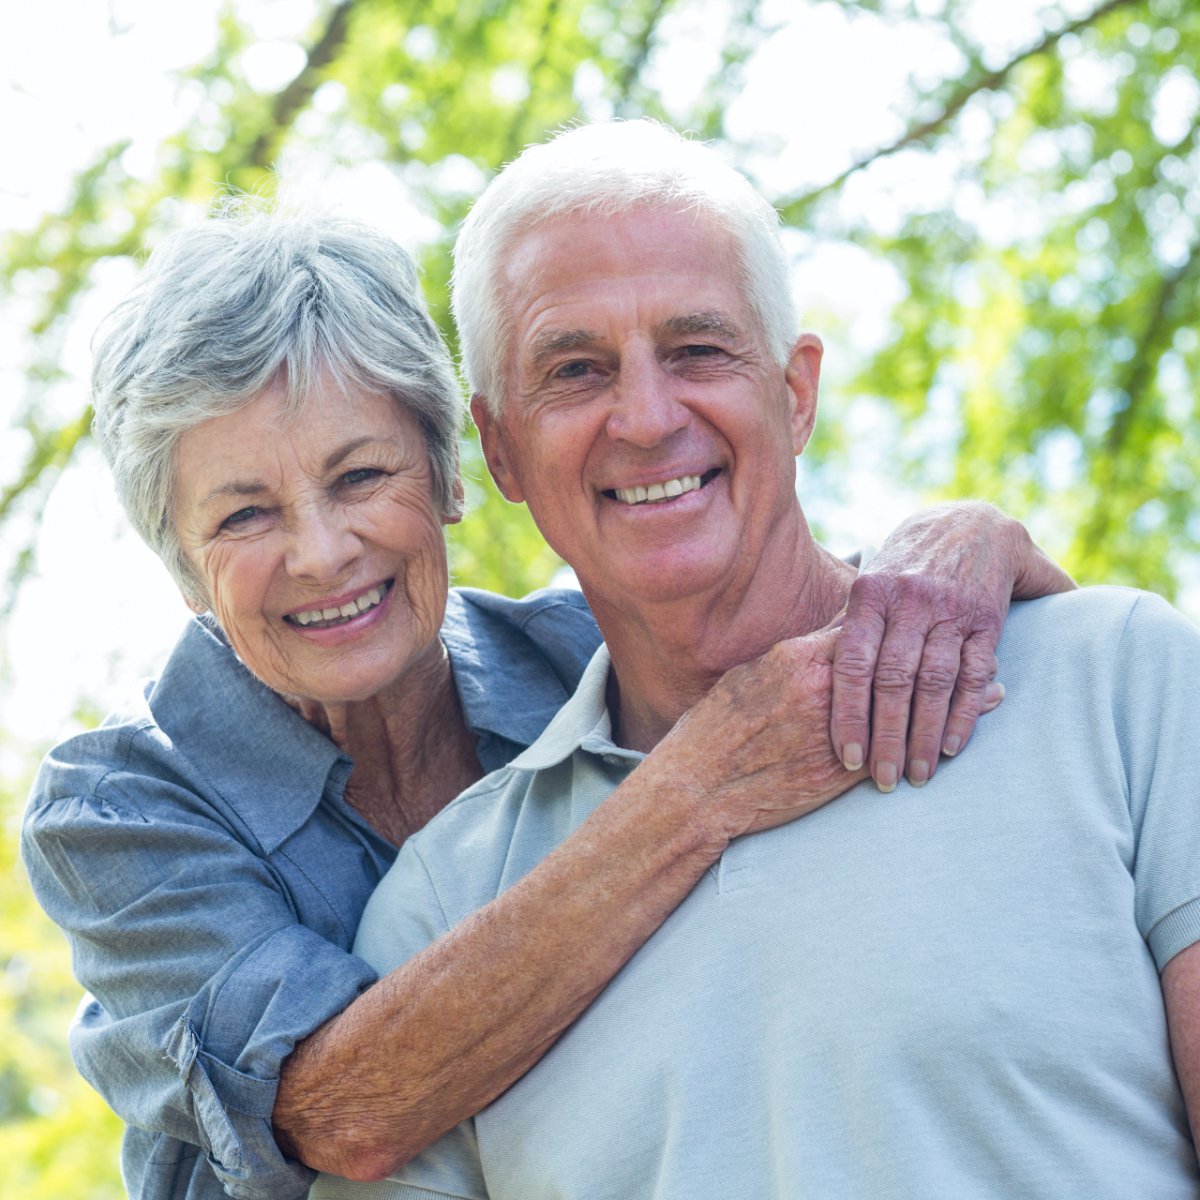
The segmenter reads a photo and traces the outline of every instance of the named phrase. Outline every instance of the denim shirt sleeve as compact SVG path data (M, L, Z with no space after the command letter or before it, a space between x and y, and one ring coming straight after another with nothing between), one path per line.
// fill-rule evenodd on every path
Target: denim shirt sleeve
M339 1012L378 977L366 964L321 934L303 926L269 863L239 842L174 783L148 777L125 782L119 790L138 799L131 805L101 786L92 794L34 798L23 831L23 855L40 904L68 936L76 975L95 999L85 1003L70 1039L77 1067L129 1125L200 1146L229 1196L249 1198L303 1197L315 1173L280 1154L270 1125L281 1063L297 1042ZM146 1187L133 1195L193 1194Z
M243 669L213 626L193 620L158 680L131 713L55 748L38 778L23 829L23 857L38 900L69 939L76 978L90 992L70 1037L76 1066L127 1123L123 1168L131 1200L216 1200L221 1196L286 1200L305 1195L314 1172L281 1156L270 1123L282 1063L296 1043L347 1007L378 976L350 951L363 904L396 852L352 815L332 781L351 766L330 743ZM524 601L452 592L444 636L484 769L500 765L530 744L565 700L599 636L579 593L540 593Z

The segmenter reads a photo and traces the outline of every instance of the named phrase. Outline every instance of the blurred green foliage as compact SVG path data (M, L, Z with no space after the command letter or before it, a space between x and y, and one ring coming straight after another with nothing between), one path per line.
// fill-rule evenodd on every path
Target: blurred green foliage
M1200 7L1190 0L1113 0L1040 6L1041 29L1022 47L999 56L974 33L978 0L842 0L839 7L863 22L934 29L958 66L937 79L914 63L907 126L825 183L773 195L787 222L815 242L863 247L895 269L901 287L884 342L825 411L874 398L899 433L889 458L927 495L982 495L1056 532L1049 544L1081 579L1131 582L1174 594L1180 571L1199 551L1200 399ZM193 119L157 148L153 172L131 170L125 141L106 148L77 177L67 202L29 229L0 236L0 298L22 295L34 354L9 437L27 449L9 478L0 479L0 530L29 526L4 565L10 599L35 555L36 516L87 430L87 413L59 415L46 398L63 377L62 349L99 270L150 248L161 234L208 206L219 184L270 195L280 155L305 154L334 168L366 161L385 163L433 226L452 231L490 171L564 121L599 115L658 115L717 140L755 52L787 18L788 6L765 0L370 0L318 1L301 72L274 95L253 89L242 58L256 38L242 8L225 10L215 51L179 82L197 93ZM61 939L34 907L13 850L25 779L0 784L0 920L0 1194L30 1200L118 1197L117 1121L69 1068L63 1031L77 998ZM473 515L452 531L456 580L514 593L545 583L557 564L523 514L497 497L468 438L463 460ZM667 30L709 21L719 12L721 47L684 113L668 108L652 82ZM423 249L427 294L448 335L448 233ZM852 450L828 416L811 453L834 474ZM880 221L850 195L864 178L884 197L889 219ZM734 157L754 173L754 147L731 145ZM932 162L940 170L941 187L915 186Z
M1200 396L1195 383L1200 362L1200 91L1200 6L1182 0L1108 1L1101 17L1053 28L1045 51L1017 62L1002 77L972 63L977 87L961 107L961 118L971 120L975 150L961 153L947 206L909 213L896 234L870 239L880 254L897 265L907 285L890 342L864 369L856 384L898 408L918 442L921 426L937 418L952 428L937 481L948 493L982 495L1021 515L1038 511L1045 526L1060 530L1059 556L1081 580L1123 582L1174 595L1181 564L1200 548ZM929 471L928 455L908 456L906 466L915 478ZM955 142L953 125L925 143Z

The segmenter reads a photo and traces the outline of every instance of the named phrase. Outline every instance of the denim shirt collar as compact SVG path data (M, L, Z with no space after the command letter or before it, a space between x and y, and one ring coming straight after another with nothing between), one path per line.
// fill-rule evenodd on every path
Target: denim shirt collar
M216 622L207 616L190 620L157 682L149 686L147 700L157 726L215 791L234 807L265 851L271 852L310 819L333 773L337 796L341 796L352 765L332 741L310 724L239 662Z
M524 634L491 606L504 601L472 589L450 590L440 636L449 654L453 675L468 728L479 737L494 736L520 747L528 747L536 740L571 694L543 656L530 654ZM484 768L490 771L502 763L489 763L481 753Z
M327 789L340 801L354 763L337 746L251 673L235 656L218 624L208 615L190 620L157 681L148 687L146 697L154 722L201 777L237 811L265 851L272 852L311 818ZM477 751L485 771L495 769L535 740L570 694L546 659L529 651L529 642L508 616L489 607L490 597L469 593L470 604L454 589L449 593L441 637L447 648L466 723L478 740Z

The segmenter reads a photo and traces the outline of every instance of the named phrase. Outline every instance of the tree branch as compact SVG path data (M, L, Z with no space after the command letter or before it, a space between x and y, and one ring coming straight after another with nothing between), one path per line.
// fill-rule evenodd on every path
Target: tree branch
M1168 313L1180 288L1200 267L1200 243L1200 238L1192 244L1185 262L1163 277L1121 387L1127 402L1113 417L1101 452L1089 456L1094 464L1092 479L1097 494L1107 496L1125 495L1130 480L1143 469L1143 463L1131 460L1127 450L1127 443L1146 398L1163 352L1165 335L1169 330ZM1077 540L1087 554L1093 555L1110 540L1113 524L1125 520L1124 514L1108 505L1096 504L1077 535Z
M335 57L345 40L351 12L357 0L338 0L319 39L307 52L305 66L289 84L274 97L268 124L255 141L246 158L247 164L262 170L269 168L275 156L281 135L288 129L301 109L309 102L319 83L319 74Z
M912 125L891 143L860 157L830 181L792 199L781 202L778 207L786 209L802 208L821 196L840 187L848 178L879 160L921 143L944 129L959 113L974 96L1002 88L1016 68L1025 62L1049 52L1066 36L1076 33L1121 8L1144 0L1106 0L1089 14L1053 32L1049 32L1038 42L1021 51L1001 67L963 82L955 90L935 116Z
M526 70L526 76L531 85L529 95L532 100L538 77L548 64L551 48L557 44L553 32L553 26L559 14L560 0L549 0L543 16L541 33L538 42L540 49L537 59ZM505 139L507 150L504 156L505 163L515 157L524 146L523 132L527 125L531 104L526 104L515 112Z
M1105 441L1105 454L1113 460L1122 453L1139 402L1149 386L1161 356L1167 313L1181 285L1200 268L1200 238L1192 244L1187 257L1179 267L1164 275L1133 355L1130 361L1130 367L1122 387L1127 397L1127 403L1114 417Z
M92 410L89 405L76 419L50 433L37 438L17 479L0 491L0 524L4 521L18 500L37 485L44 484L47 471L61 472L69 463L77 446L90 433Z
M649 57L657 28L672 0L655 0L648 9L643 27L633 47L633 53L626 59L618 76L614 79L615 91L620 98L616 106L617 115L627 115L626 108L630 91L635 83L639 79Z

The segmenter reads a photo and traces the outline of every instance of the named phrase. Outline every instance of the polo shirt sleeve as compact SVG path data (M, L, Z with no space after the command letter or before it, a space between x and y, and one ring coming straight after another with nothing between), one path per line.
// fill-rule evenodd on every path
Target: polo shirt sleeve
M1136 920L1161 972L1171 958L1200 939L1200 631L1162 599L1142 593L1132 608L1119 644L1113 687L1113 713L1126 771L1130 812L1136 844L1134 872Z
M302 926L269 863L255 855L178 783L114 770L87 794L33 794L22 832L22 853L37 899L68 937L76 976L90 994L70 1035L76 1066L127 1123L161 1137L200 1146L230 1196L249 1199L302 1197L316 1173L283 1157L273 1139L271 1118L282 1062L296 1043L343 1009L378 977L365 963L320 934ZM139 1196L176 1194L145 1185Z

